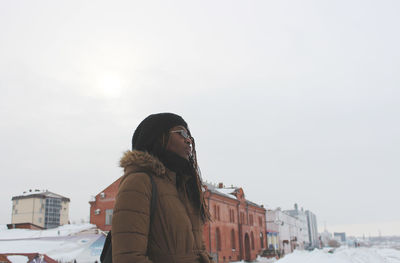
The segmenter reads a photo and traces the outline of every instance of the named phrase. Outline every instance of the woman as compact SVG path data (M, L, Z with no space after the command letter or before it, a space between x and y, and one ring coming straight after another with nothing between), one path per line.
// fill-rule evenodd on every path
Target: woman
M210 218L209 213L204 201L198 169L194 141L190 134L187 123L179 116L171 113L152 114L142 121L135 131L132 140L132 150L125 153L119 164L124 168L124 175L121 181L116 199L112 223L112 258L115 263L151 262L156 263L190 263L188 262L208 263L213 261L205 250L202 238L202 232L203 224ZM152 197L152 183L152 179L157 192L155 203L155 208L150 220L150 205Z

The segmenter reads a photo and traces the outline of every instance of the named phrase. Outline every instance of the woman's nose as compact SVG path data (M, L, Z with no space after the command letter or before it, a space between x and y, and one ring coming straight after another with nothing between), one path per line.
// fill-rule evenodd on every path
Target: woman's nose
M185 138L185 143L188 144L192 144L192 140L189 136L188 138Z

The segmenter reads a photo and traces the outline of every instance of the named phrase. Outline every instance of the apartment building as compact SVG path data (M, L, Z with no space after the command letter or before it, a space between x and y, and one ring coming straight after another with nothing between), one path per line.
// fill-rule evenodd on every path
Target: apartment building
M32 224L46 229L49 228L53 228L69 223L69 207L70 199L66 197L51 192L47 190L40 190L36 189L27 191L20 195L12 197L12 216L11 225L24 224Z

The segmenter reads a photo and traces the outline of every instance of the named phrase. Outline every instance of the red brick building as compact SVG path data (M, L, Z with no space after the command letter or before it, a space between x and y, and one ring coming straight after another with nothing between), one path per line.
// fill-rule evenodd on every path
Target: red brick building
M7 224L7 228L10 229L26 229L37 230L41 230L46 229L42 227L31 223L17 223L15 224Z
M59 262L51 258L44 254L34 253L3 253L1 254L0 255L0 262L4 263L8 263L17 262L17 260L22 260L22 262L27 259L29 263L37 262L46 263L57 263ZM9 257L14 258L12 262L8 257ZM21 257L21 259L15 259L15 257Z
M203 237L207 251L217 259L218 263L245 260L255 260L258 254L267 247L266 225L266 210L261 206L246 200L244 193L242 188L226 188L220 183L218 187L214 186L210 184L206 184L205 198L210 210L213 220L204 226ZM105 231L109 231L111 227L112 212L121 177L97 195L90 202L90 223L94 224L99 228Z
M203 236L207 250L220 262L225 262L245 260L255 260L257 256L262 250L266 248L266 210L261 206L246 200L243 189L235 187L225 188L221 182L218 187L208 184L206 186L205 198L210 210L213 220L205 225Z
M120 181L123 178L121 177L115 181L110 185L94 197L93 200L89 201L90 207L90 223L96 225L100 230L107 231L111 230L111 223L115 198L117 194Z

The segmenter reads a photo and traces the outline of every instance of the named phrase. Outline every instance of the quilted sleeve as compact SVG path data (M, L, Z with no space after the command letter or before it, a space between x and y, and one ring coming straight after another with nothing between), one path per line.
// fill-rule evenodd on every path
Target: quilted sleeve
M134 262L143 263L152 263L146 256L150 217L150 206L152 185L149 176L145 173L140 172L127 175L123 179L120 184L114 208L112 222L112 258L113 262L124 263L130 263Z

